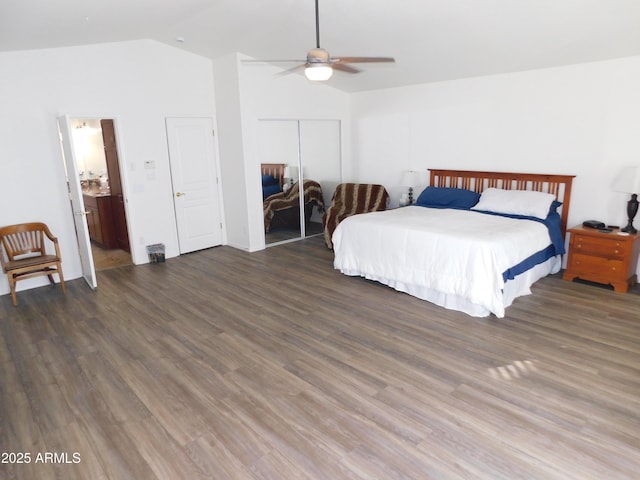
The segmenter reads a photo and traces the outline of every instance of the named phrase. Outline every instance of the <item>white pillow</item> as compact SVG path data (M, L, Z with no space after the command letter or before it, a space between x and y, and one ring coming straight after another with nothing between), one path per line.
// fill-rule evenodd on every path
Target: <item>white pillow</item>
M471 210L481 210L499 213L529 216L542 219L546 219L549 213L551 205L555 198L553 194L535 191L515 190L505 190L494 188L488 188L482 192L479 202Z

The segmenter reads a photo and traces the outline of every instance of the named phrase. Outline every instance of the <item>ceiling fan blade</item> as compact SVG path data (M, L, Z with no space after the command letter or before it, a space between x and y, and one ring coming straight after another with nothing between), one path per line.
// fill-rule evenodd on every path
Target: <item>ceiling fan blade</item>
M306 61L307 60L301 59L244 59L243 58L242 63L305 63Z
M355 74L353 73L360 73L361 70L355 68L345 64L339 63L334 63L331 65L334 70L338 70L343 72Z
M301 64L295 66L277 73L273 76L279 77L291 74L301 69L305 68L306 64L305 63L301 63Z
M351 63L384 63L395 62L395 59L391 57L332 57L332 62L340 64Z

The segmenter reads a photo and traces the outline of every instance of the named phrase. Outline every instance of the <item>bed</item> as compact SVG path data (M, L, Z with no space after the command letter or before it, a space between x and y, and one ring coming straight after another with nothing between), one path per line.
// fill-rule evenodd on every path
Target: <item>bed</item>
M262 163L261 166L263 201L271 195L279 193L283 191L284 181L284 172L286 165L282 163Z
M300 194L297 181L288 188L284 188L284 178L285 164L263 163L261 167L263 196L263 212L265 233L278 229L300 229ZM324 201L321 185L313 180L303 179L304 216L306 224L310 222L314 207L317 207L320 212L324 211Z
M506 308L519 296L531 294L530 286L544 276L558 272L561 267L573 175L556 175L431 169L429 186L418 197L417 205L352 216L340 223L332 236L335 256L333 266L345 275L365 277L443 307L479 317L489 316L504 317Z

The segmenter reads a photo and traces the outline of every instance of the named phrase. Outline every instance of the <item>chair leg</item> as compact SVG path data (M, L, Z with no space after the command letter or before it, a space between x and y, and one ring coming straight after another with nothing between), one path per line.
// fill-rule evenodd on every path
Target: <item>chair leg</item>
M13 305L13 306L17 306L17 301L15 279L13 275L9 274L8 277L10 289Z
M60 262L57 265L57 271L59 278L61 287L64 294L66 294L66 289L63 273Z

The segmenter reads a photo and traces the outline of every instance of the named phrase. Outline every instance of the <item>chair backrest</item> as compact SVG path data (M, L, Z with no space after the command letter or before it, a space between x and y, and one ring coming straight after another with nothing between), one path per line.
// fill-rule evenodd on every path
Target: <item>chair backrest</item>
M44 237L46 234L50 239L52 235L45 223L36 222L32 223L13 225L0 228L0 242L4 248L9 261L13 261L16 257L29 254L38 254L42 255L46 254L45 248ZM0 251L0 260L4 258Z
M362 213L373 211L385 210L389 199L388 193L383 185L374 184L342 183L337 186L332 199L332 206L338 206L343 208L351 214Z
M337 186L333 196L331 205L327 210L323 218L323 222L325 241L327 247L332 248L331 238L335 229L340 222L349 216L362 213L385 210L389 199L388 193L383 185L373 184L343 183Z

